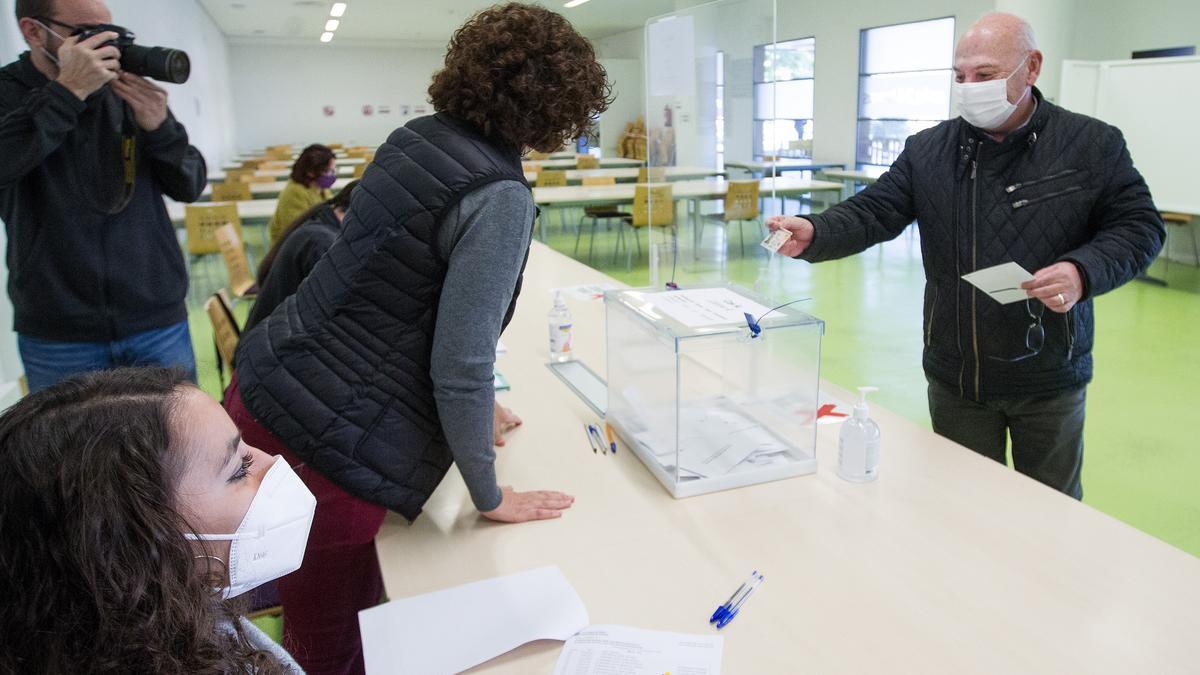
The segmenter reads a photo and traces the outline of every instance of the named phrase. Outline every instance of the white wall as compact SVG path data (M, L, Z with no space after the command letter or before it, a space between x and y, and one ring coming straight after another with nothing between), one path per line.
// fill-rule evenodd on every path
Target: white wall
M996 10L1015 14L1025 19L1033 27L1038 46L1044 57L1044 63L1037 87L1049 101L1058 102L1060 98L1060 82L1063 60L1071 58L1072 47L1079 8L1086 8L1091 3L1074 0L996 0Z
M234 116L227 41L222 33L197 0L105 0L112 13L114 23L127 27L137 35L137 42L144 45L172 47L186 51L191 59L192 68L190 80L183 85L160 84L169 91L169 104L174 115L188 130L190 143L200 150L211 168L229 159L233 153Z
M375 145L383 142L393 130L419 114L418 107L432 113L426 93L434 72L442 66L445 49L368 47L325 45L313 41L312 45L235 44L231 47L233 70L233 91L237 106L236 143L241 151L281 143L348 142ZM322 109L329 104L335 109L332 117L325 116ZM373 115L363 115L363 105L373 106ZM408 116L401 115L401 106L408 106ZM385 113L380 110L382 105L390 110Z

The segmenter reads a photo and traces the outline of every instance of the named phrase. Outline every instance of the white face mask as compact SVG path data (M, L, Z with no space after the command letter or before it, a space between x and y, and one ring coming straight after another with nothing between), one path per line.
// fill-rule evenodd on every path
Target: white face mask
M236 532L232 534L185 534L189 540L231 540L229 559L227 563L230 585L222 591L225 598L237 596L263 584L293 572L301 566L316 505L315 498L285 460L280 455L265 474L258 490Z
M42 53L56 66L60 65L59 59L45 47L40 47ZM40 21L36 21L51 34L59 38L60 42L65 42L66 39L48 26Z
M973 83L953 83L952 93L958 112L966 122L978 128L989 131L1000 127L1010 118L1025 94L1015 103L1009 103L1007 93L1007 82L1018 72L1028 59L1027 55L1007 78Z

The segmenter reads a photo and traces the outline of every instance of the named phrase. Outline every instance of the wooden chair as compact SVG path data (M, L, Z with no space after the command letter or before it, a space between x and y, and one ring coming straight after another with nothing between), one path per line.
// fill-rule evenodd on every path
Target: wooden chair
M521 163L523 172L528 173L539 173L543 170L543 166L539 163L529 161L525 161Z
M531 151L529 154L529 159L536 160L548 160L550 157L549 153L540 152L536 151Z
M237 299L241 299L255 296L258 290L240 234L233 224L229 223L220 227L214 232L225 263L229 278L230 288Z
M536 187L558 187L567 185L566 171L558 170L543 170L538 172L537 178L535 183Z
M250 175L243 178L243 181L247 183L273 183L278 182L276 177L268 175Z
M756 179L747 181L732 181L728 183L728 188L725 195L723 212L718 214L707 214L701 220L700 225L701 229L698 238L698 243L702 242L705 224L710 222L726 227L733 223L738 223L741 254L745 256L744 225L748 222L754 222L757 233L762 229L759 220L759 206L760 184Z
M1200 226L1192 226L1192 217L1186 214L1169 212L1162 212L1161 216L1167 229L1166 239L1160 256L1164 263L1163 271L1165 275L1169 268L1171 246L1170 245L1171 240L1170 231L1172 226L1183 229L1190 229L1193 246L1194 263L1200 267L1200 245L1197 241L1196 229Z
M198 263L205 263L206 272L212 257L221 251L215 230L227 224L233 224L238 233L239 241L242 237L241 222L236 203L208 205L185 205L186 245L189 267L193 271L190 287L202 297L215 285L208 285L204 289L197 282L194 272L199 269Z
M352 159L356 158L365 160L370 159L373 154L370 150L363 148L365 149L350 149L345 151L345 156Z
M231 374L234 370L236 349L240 340L241 330L236 320L231 303L223 287L206 300L204 307L212 325L218 380L223 390L226 384L224 374L227 369Z
M574 253L577 257L581 237L583 220L591 218L591 234L589 243L588 262L591 263L593 251L596 228L600 220L608 221L625 217L627 213L612 205L600 205L596 206L585 206L583 215L577 227L577 232ZM586 176L581 179L583 187L615 185L616 181L614 176Z
M576 160L576 168L581 170L600 169L600 162L599 158L589 155L577 155Z
M246 181L238 181L219 183L213 183L212 188L211 201L216 202L243 201L252 199L253 197L250 186Z
M368 165L369 164L364 162L363 164L355 165L353 172L353 179L361 179L363 176Z
M233 169L225 171L224 180L227 183L231 182L244 181L255 174L256 168L243 168L241 169Z
M666 167L640 167L638 171L637 184L659 183L666 182Z
M630 228L640 257L640 240L638 232L642 227L671 227L673 239L675 235L675 206L671 184L637 184L635 188L632 212L623 216L623 223ZM632 270L632 251L626 243L627 259L627 271ZM619 234L617 252L624 241L624 226Z

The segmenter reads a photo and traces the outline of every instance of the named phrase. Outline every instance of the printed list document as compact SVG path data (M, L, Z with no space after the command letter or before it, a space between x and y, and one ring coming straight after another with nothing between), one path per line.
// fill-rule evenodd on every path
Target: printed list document
M557 662L554 675L691 675L719 675L722 655L723 637L719 635L694 635L654 631L614 625L590 626L568 640Z
M1010 262L969 273L961 277L988 295L1001 304L1007 304L1027 300L1029 296L1027 292L1020 287L1022 283L1032 280L1034 276L1015 262Z
M438 675L460 672L535 640L544 639L565 640L588 625L588 615L581 599L557 566L548 566L525 572L472 583L426 594L392 601L358 613L367 672L376 675L396 673Z
M695 328L733 323L745 323L744 313L750 313L756 320L768 312L768 308L741 295L727 288L710 288L659 292L646 295L645 299L653 303L655 307L686 326Z

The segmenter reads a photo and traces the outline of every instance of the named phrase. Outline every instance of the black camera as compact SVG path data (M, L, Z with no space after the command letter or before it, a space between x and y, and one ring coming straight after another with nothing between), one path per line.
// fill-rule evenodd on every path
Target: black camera
M134 44L136 34L123 27L110 24L96 24L81 27L74 33L81 41L104 32L114 32L119 36L103 45L116 47L120 52L120 63L121 69L130 73L169 83L181 84L187 81L190 75L190 59L184 51L165 47L147 47Z

